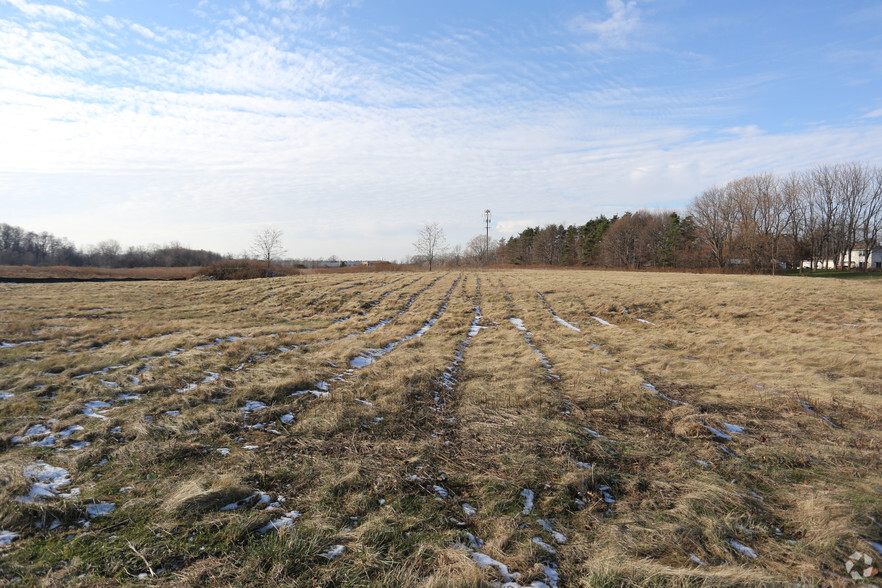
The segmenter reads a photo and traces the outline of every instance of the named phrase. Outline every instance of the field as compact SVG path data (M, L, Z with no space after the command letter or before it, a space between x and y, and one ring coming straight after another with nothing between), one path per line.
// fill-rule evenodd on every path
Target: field
M0 285L0 582L73 586L94 584L480 586L505 583L540 586L849 584L850 572L872 575L882 559L882 296L879 281L812 280L804 278L566 271L503 270L480 272L329 274L234 282L201 281Z
M25 281L34 280L56 281L67 280L180 280L192 278L202 268L194 267L170 267L120 268L76 267L64 266L18 266L0 265L0 282L11 280Z

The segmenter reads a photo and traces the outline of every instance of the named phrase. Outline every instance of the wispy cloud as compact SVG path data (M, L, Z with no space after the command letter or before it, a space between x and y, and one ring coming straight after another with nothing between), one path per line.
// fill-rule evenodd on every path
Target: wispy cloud
M56 21L71 21L86 24L92 23L90 19L76 12L58 5L34 3L27 0L0 0L0 2L10 4L31 18L41 18Z
M606 0L607 14L603 16L599 15L581 15L573 19L572 24L579 31L592 37L592 40L583 46L590 49L628 49L634 45L635 39L642 26L640 9L636 0Z
M288 250L299 256L404 256L427 211L446 226L451 243L460 243L481 232L480 210L492 208L498 237L546 222L584 222L596 214L683 202L708 185L761 169L787 171L831 159L870 159L882 149L876 109L864 115L865 126L815 126L782 134L743 114L745 100L779 78L764 71L712 79L640 75L605 66L576 46L582 40L612 52L643 47L644 15L636 2L608 1L605 13L577 17L579 35L535 25L500 32L492 27L442 25L420 36L345 29L333 2L264 0L222 8L204 2L195 25L143 20L124 13L100 14L93 6L34 4L18 0L2 0L17 7L13 17L0 19L0 192L8 222L92 242L105 238L130 239L131 244L174 240L236 253L246 246L255 230L270 219L289 235Z

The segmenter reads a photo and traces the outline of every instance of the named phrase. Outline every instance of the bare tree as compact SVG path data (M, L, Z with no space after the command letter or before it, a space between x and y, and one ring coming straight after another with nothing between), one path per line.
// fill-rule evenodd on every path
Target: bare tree
M862 242L865 269L869 269L870 253L872 249L878 246L882 232L882 168L875 167L866 171L869 176L862 218L859 229L859 237Z
M735 215L734 204L728 190L715 187L706 190L692 202L689 208L689 214L694 218L700 239L709 246L714 260L718 267L722 268L728 263L730 250L735 230Z
M413 244L418 253L428 262L431 272L434 260L438 257L445 247L447 242L443 228L436 222L431 223L427 223L421 228L418 234L417 239Z
M267 273L270 271L272 261L287 252L282 245L281 239L283 234L281 230L272 228L266 228L256 235L252 243L250 252L259 259L265 261Z

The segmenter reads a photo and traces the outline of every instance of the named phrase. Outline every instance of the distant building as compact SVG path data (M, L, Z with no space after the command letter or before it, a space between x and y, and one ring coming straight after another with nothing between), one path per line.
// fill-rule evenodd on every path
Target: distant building
M866 247L862 244L857 246L846 255L842 265L842 269L861 269L882 270L882 246L877 245L868 251ZM839 260L826 259L815 262L814 260L802 260L802 268L807 269L838 269Z

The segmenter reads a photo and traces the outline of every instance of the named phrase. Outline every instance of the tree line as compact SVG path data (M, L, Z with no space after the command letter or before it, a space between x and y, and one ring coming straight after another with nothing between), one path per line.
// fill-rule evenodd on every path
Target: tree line
M684 213L642 210L608 218L602 215L582 225L531 227L508 239L486 245L483 236L476 237L464 248L455 248L443 258L450 265L494 263L524 265L629 267L634 268L664 267L690 269L697 268L736 268L753 272L775 272L784 267L801 267L804 261L814 267L859 265L859 259L868 259L882 236L882 168L859 163L822 164L810 170L777 177L770 173L750 175L705 190L690 202ZM850 253L860 250L864 256L851 259Z
M88 266L122 268L147 267L183 267L202 266L224 258L220 254L209 251L191 249L174 242L166 245L155 245L123 248L117 241L109 240L84 248L79 248L67 239L57 237L47 232L37 233L0 222L0 265L34 265L38 266L57 265L80 267Z
M882 169L861 163L845 163L832 165L820 165L810 170L777 177L767 173L749 176L732 181L724 186L708 188L691 203L689 212L697 228L696 235L714 266L723 267L737 260L752 270L774 269L781 261L795 266L808 259L813 267L821 267L829 260L834 266L848 266L850 252L861 249L866 260L882 235Z

